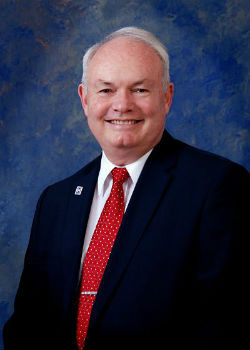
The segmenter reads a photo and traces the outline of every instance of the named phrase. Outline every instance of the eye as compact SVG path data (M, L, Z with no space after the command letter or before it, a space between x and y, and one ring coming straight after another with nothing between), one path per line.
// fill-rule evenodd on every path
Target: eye
M108 88L107 88L100 90L99 93L103 94L107 94L112 92L112 90Z
M148 92L148 90L143 88L136 88L134 91L137 93L144 93Z

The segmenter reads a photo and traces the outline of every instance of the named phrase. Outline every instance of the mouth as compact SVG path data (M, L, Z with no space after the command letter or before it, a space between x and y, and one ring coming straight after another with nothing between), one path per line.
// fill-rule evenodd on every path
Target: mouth
M122 125L131 125L139 123L142 120L106 120L107 122L111 124Z

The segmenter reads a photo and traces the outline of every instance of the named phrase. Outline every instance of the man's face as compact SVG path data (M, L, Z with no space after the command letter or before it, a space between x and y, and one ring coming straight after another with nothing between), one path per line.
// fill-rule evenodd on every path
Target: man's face
M98 50L90 62L87 75L88 81L87 93L85 93L82 85L79 86L79 93L90 129L109 159L117 165L124 165L135 161L152 148L160 141L165 125L165 118L171 105L173 92L173 83L168 84L167 92L162 89L162 66L160 58L153 50L142 42L126 37L113 39Z

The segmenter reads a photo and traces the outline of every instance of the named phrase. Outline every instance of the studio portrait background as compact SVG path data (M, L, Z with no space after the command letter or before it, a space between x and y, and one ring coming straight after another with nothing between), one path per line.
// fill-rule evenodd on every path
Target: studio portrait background
M170 76L175 85L174 101L166 122L166 128L173 136L199 148L220 154L250 169L249 121L249 0L158 0L101 0L97 1L89 0L2 0L0 6L0 81L0 154L1 160L0 183L1 187L0 208L0 330L13 311L13 303L23 265L23 260L29 237L36 202L42 190L48 185L74 173L99 154L100 150L88 128L77 93L77 87L81 79L82 69L81 59L87 48L110 32L125 26L138 26L153 32L167 47L170 55ZM4 346L0 339L0 349Z

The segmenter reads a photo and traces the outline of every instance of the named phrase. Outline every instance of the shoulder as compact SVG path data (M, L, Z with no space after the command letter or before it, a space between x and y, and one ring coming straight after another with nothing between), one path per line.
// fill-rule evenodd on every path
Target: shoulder
M174 138L166 132L157 148L158 148L157 154L157 158L166 163L167 163L171 157L171 163L174 164L174 171L177 178L187 183L200 184L202 183L207 185L228 178L237 179L234 181L238 181L242 178L247 184L250 180L249 172L242 166L230 160L218 155L194 147Z
M176 144L176 149L178 149L177 166L176 168L182 177L185 176L193 182L202 183L206 183L215 186L218 184L228 183L229 185L250 186L250 178L249 173L243 166L221 156L197 148L177 140L172 141Z
M189 145L179 140L173 139L174 147L177 151L178 155L177 165L184 169L190 173L197 173L200 175L208 176L208 174L214 174L222 172L232 171L243 174L246 176L250 176L248 172L243 166L232 161L226 158L216 154L206 151L200 149Z
M99 170L100 166L100 162L101 156L99 156L93 160L81 169L75 173L68 177L48 186L42 193L41 197L49 196L50 197L64 198L76 187L86 183L95 181L98 175Z

